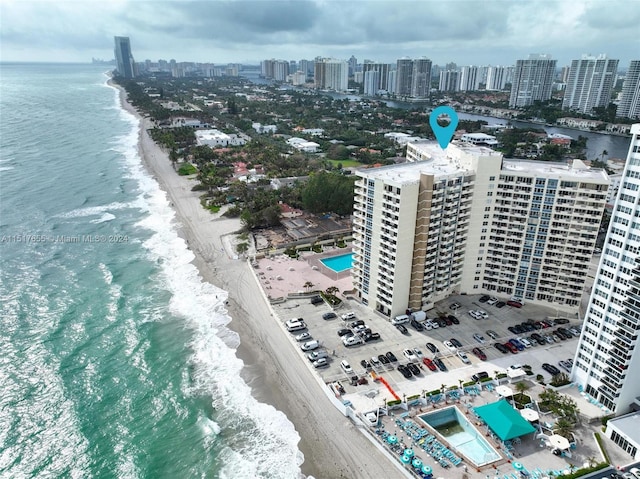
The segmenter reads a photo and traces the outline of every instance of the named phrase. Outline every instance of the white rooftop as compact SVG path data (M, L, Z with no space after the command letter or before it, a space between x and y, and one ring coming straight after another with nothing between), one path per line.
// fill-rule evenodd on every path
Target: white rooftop
M226 139L231 138L227 134L215 129L209 130L199 130L195 132L197 139L202 140Z
M574 160L569 164L540 161L522 160L503 160L502 172L516 174L520 172L526 174L535 174L536 176L563 177L596 181L600 180L604 183L609 183L609 178L605 171L600 169L591 169L584 164L581 160Z
M640 413L634 413L609 420L609 424L613 426L620 431L636 444L640 444Z

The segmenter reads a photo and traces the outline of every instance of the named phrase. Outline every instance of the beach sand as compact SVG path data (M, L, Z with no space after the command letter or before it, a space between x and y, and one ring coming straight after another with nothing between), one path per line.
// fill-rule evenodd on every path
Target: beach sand
M227 291L229 295L227 308L232 320L229 327L240 335L241 344L236 354L244 361L243 378L252 388L254 397L281 410L293 423L301 438L299 446L306 459L301 467L303 474L319 478L369 478L374 477L395 478L404 476L352 422L331 405L311 371L298 354L282 329L278 326L263 292L249 264L242 259L235 259L230 242L224 239L241 227L239 219L229 219L212 214L200 205L199 192L192 192L193 180L180 176L175 172L167 154L148 136L149 120L141 117L126 100L126 92L120 88L120 96L123 108L140 118L141 124L139 139L140 154L148 170L168 195L181 225L180 233L196 256L194 262L203 279Z

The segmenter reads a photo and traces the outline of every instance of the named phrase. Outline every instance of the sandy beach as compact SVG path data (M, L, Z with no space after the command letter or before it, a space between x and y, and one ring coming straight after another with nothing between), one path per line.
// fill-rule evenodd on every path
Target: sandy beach
M180 231L196 256L195 263L203 279L229 292L228 311L233 319L229 327L239 334L242 343L236 354L244 361L243 378L251 387L256 398L283 411L294 424L301 437L299 447L306 458L302 466L302 474L319 478L338 478L403 477L396 467L365 437L352 422L333 407L308 367L302 360L281 328L277 326L271 309L250 265L244 260L234 258L232 247L224 237L240 229L240 220L213 215L200 205L199 192L192 192L193 180L180 176L174 171L168 156L148 135L149 120L143 118L125 101L126 93L120 88L120 96L123 108L140 118L139 144L141 157L149 171L168 195L182 226Z

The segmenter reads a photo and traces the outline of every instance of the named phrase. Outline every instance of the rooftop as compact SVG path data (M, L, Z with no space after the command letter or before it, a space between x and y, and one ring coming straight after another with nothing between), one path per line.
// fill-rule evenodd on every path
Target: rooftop
M640 444L640 413L635 413L625 415L614 419L610 419L608 423L609 425L613 426L636 444Z
M520 172L542 176L557 177L559 176L569 178L597 181L599 180L608 184L609 178L606 172L601 169L592 169L587 166L580 160L573 160L570 164L525 160L504 160L503 163L502 171L506 173L516 173Z

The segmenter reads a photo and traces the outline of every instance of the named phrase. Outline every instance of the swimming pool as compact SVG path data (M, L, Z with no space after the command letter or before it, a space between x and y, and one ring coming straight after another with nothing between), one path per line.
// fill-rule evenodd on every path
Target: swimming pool
M353 253L348 253L342 255L321 259L320 262L333 271L339 273L347 270L352 267L353 257Z
M477 466L482 466L501 459L501 457L495 449L486 441L482 435L467 419L456 407L452 407L430 413L424 414L419 416L421 419L432 427L449 443L450 447L456 451L462 456L473 463Z

